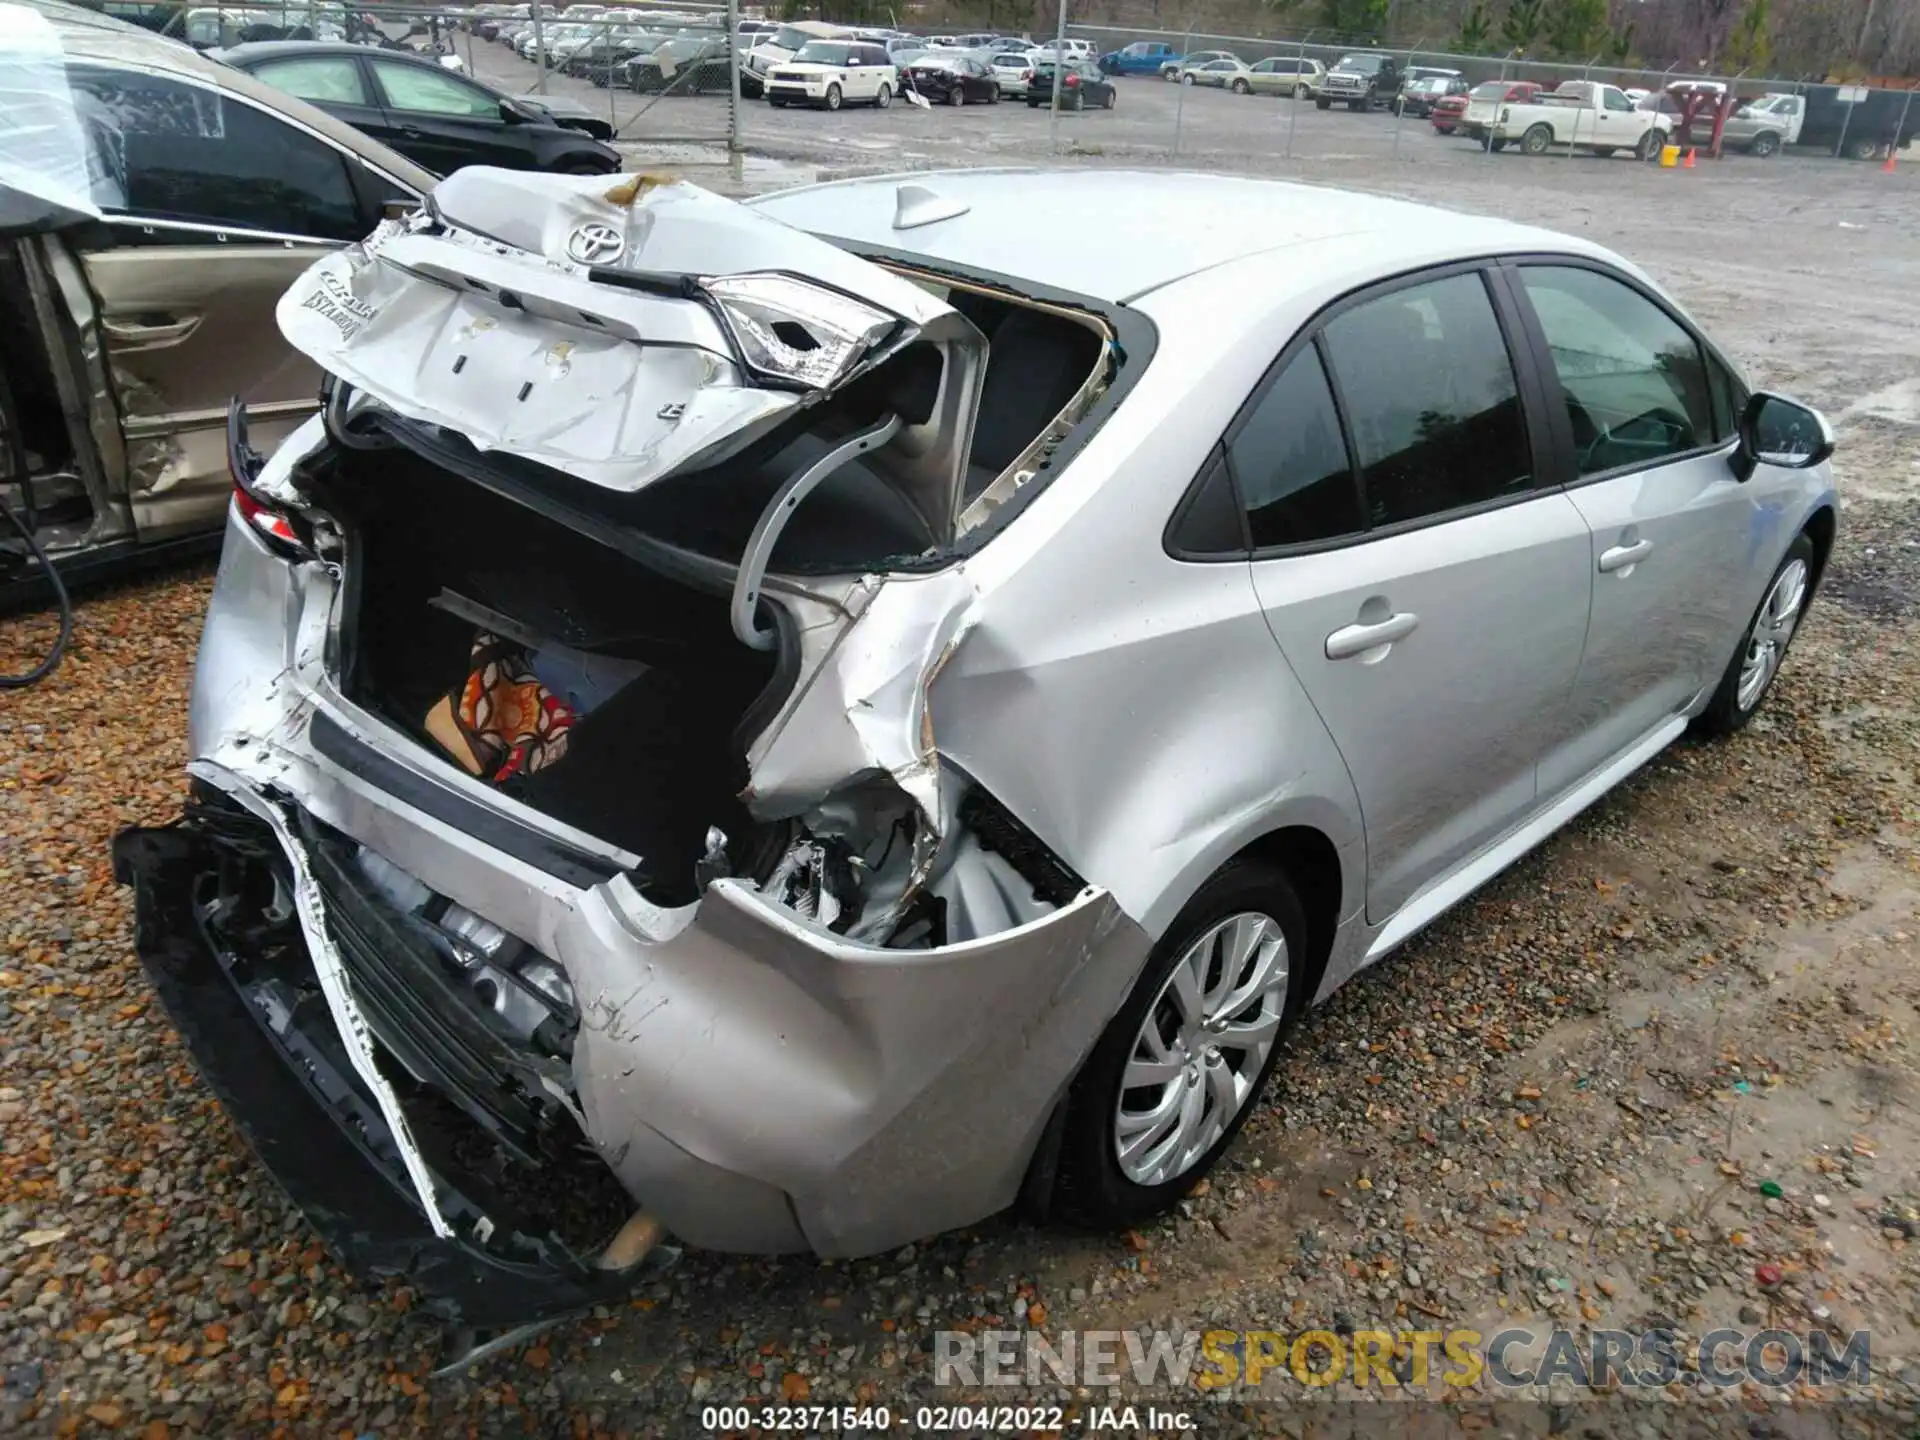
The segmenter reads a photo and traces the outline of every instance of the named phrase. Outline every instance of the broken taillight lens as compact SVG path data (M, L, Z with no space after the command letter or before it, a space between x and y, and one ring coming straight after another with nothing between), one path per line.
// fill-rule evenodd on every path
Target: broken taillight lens
M702 279L701 287L714 299L745 364L760 375L821 390L832 388L866 360L875 347L892 337L902 323L898 317L833 291L781 274L754 273Z
M236 481L233 498L234 506L241 519L261 534L283 545L298 549L304 548L299 536L285 515L266 506Z

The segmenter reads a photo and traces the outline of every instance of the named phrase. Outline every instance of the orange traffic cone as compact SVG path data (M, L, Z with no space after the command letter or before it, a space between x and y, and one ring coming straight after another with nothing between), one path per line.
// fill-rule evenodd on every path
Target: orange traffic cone
M1696 168L1695 151L1693 147L1689 147L1686 154L1683 164L1683 168Z
M1885 173L1894 173L1896 168L1896 151L1895 147L1890 146L1882 168Z

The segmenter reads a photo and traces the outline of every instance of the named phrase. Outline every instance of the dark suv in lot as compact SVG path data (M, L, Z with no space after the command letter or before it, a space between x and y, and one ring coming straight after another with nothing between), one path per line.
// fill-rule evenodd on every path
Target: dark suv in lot
M1315 101L1317 109L1326 110L1337 102L1346 104L1351 110L1376 109L1389 104L1399 93L1403 80L1401 68L1394 56L1373 52L1359 52L1342 56L1327 73Z

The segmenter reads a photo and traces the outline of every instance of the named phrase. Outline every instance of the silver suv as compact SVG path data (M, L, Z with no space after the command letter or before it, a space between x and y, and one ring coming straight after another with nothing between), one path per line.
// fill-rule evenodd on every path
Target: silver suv
M233 414L234 500L190 705L193 797L182 824L120 837L117 873L136 884L142 956L216 1090L334 1247L363 1269L397 1270L473 1324L577 1307L623 1289L661 1235L721 1250L869 1254L1014 1204L1119 1225L1169 1206L1218 1160L1257 1101L1290 1022L1552 833L1688 729L1737 730L1770 687L1834 540L1831 434L1817 413L1746 385L1685 312L1638 269L1586 241L1379 198L1209 175L985 172L846 181L735 204L683 184L460 170L421 212L315 264L279 305L285 336L333 377L322 414L262 463ZM1086 248L1072 218L1106 215L1107 244ZM1201 206L1235 224L1167 226Z

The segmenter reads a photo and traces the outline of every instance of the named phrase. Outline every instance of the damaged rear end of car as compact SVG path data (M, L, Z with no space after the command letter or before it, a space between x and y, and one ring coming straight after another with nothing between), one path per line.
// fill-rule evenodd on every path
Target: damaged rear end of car
M927 692L977 619L966 557L1039 489L1060 450L1096 423L1128 359L1098 310L850 253L682 183L466 170L443 182L425 208L314 265L279 305L281 329L329 375L322 413L264 461L230 421L236 494L191 699L192 801L176 825L122 834L116 868L137 889L140 950L164 1001L247 1138L349 1264L407 1277L446 1313L486 1326L582 1307L631 1286L654 1237L749 1253L865 1254L990 1214L1014 1200L1091 1036L1124 995L1148 946L1141 929L943 754ZM1036 346L1038 382L987 384L992 346Z

